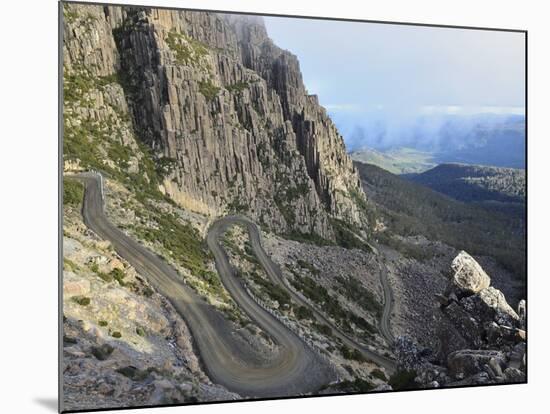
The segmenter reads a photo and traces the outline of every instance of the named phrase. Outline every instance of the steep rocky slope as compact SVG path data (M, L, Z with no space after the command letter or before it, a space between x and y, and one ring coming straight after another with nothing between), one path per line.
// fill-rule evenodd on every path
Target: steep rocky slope
M268 36L261 20L234 16L224 17L209 13L95 6L65 5L64 47L66 135L66 161L79 159L82 166L94 166L127 177L144 172L138 149L143 143L156 168L157 182L152 189L161 191L181 206L204 214L216 216L228 211L244 211L259 222L280 233L313 234L328 239L336 238L335 227L341 228L345 222L360 230L365 226L356 202L364 199L357 173L347 154L341 137L315 96L308 95L302 81L297 57L275 46ZM81 143L84 139L97 141L90 144L98 149L83 158ZM80 90L86 93L76 99L75 92ZM144 178L146 184L154 178L147 174ZM77 116L83 123L73 121Z
M443 386L479 385L495 383L520 383L526 381L526 304L524 300L520 301L517 314L507 302L501 291L491 286L491 279L471 256L462 250L453 260L451 264L452 271L445 291L437 294L438 306L434 323L436 330L436 342L434 347L419 347L411 337L401 336L396 342L396 351L400 372L395 376L400 378L399 384L401 388L435 388Z
M65 180L64 202L63 343L63 409L89 409L216 400L232 400L240 396L210 382L200 365L192 345L192 338L186 323L165 298L157 293L147 282L146 278L115 253L110 243L100 239L85 227L80 212L83 189L75 181Z

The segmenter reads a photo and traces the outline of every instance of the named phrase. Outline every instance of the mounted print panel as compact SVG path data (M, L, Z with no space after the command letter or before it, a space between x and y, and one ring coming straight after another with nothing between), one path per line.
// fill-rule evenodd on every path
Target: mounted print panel
M526 31L468 28L192 10L61 2L61 64L63 228L60 325L60 411L77 411L443 388L526 382Z

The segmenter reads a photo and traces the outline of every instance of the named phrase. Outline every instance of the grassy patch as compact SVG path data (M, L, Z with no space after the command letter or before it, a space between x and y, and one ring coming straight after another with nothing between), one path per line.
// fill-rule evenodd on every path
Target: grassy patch
M69 259L67 258L63 258L63 270L74 271L72 272L77 271L81 268L78 265Z
M331 221L332 226L335 233L336 243L340 246L349 249L358 249L366 251L371 253L372 250L369 245L359 239L355 234L351 228L349 224L341 220L332 218Z
M82 184L76 180L63 177L63 205L80 205L83 199L84 193L84 188Z
M199 92L205 96L209 101L213 100L217 95L220 89L220 88L216 86L210 81L202 81L200 82L199 83Z
M268 280L263 278L255 271L249 273L249 274L254 282L259 286L262 292L273 300L277 301L281 306L289 306L291 301L289 293L280 286L275 284Z
M176 215L167 213L159 213L149 218L155 222L155 225L146 227L135 227L135 231L140 239L159 244L166 250L172 259L184 267L190 270L192 274L202 280L207 291L216 295L221 295L225 292L220 280L218 274L208 269L208 264L211 258L205 242L201 238L196 229L189 223L181 223Z
M166 42L170 49L174 52L177 63L184 65L190 65L197 66L202 58L208 55L209 51L207 46L203 43L176 31L171 30L166 39Z
M294 279L290 281L293 286L304 294L307 298L316 303L322 308L324 312L331 316L342 329L347 333L352 334L357 334L352 327L353 324L360 329L370 338L376 332L376 328L363 318L350 311L343 309L337 299L333 298L324 287L315 282L311 277L301 277L294 272Z
M228 85L227 84L224 88L230 92L236 93L240 93L241 92L249 87L249 83L247 82L239 82L234 84Z
M340 276L336 278L342 289L342 293L349 299L359 304L364 309L367 311L372 312L378 316L381 315L383 307L378 301L373 293L367 289L356 279L352 277L347 278Z
M333 246L335 243L330 240L322 238L322 237L314 233L304 233L297 231L292 231L284 235L285 239L294 240L303 243L311 244L319 246Z
M69 23L74 23L78 17L78 13L74 10L72 10L68 4L64 4L63 7L63 16L66 22Z

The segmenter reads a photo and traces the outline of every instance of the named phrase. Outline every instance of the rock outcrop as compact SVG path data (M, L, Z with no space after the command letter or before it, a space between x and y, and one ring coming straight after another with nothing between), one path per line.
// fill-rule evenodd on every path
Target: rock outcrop
M451 267L454 272L453 277L453 282L450 286L454 292L455 290L460 294L471 294L476 293L490 286L490 278L476 261L468 253L461 251L452 262Z
M453 273L444 295L436 295L440 306L440 312L437 322L437 335L439 345L437 349L419 348L411 338L399 337L396 342L396 352L400 369L416 373L415 381L419 387L432 387L435 380L437 386L524 382L526 378L526 335L524 319L525 311L525 301L520 302L518 313L512 309L501 292L490 285L490 278L473 258L465 252L460 252L451 265Z
M278 233L314 234L329 239L335 239L334 226L342 221L360 231L366 227L358 205L365 199L356 170L346 152L342 138L316 97L306 92L296 56L275 46L269 37L261 19L219 15L211 13L121 7L66 5L64 54L66 75L104 80L100 91L90 88L90 104L70 109L91 120L111 120L122 114L130 120L128 131L152 151L160 178L159 188L183 208L214 216L231 211L241 211ZM133 140L122 134L119 144L136 148ZM127 167L139 171L139 156L133 162L126 160Z

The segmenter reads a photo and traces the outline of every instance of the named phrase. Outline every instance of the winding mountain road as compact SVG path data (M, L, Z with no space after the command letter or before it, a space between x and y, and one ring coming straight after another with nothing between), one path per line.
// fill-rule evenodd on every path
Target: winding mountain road
M331 327L336 335L347 345L357 349L367 357L391 372L396 368L394 361L363 346L339 331L325 316L286 286L280 270L271 260L261 246L260 234L256 225L245 217L229 216L215 221L208 230L207 242L215 258L216 266L223 284L238 306L278 345L277 350L270 353L253 347L235 332L233 327L221 313L198 296L183 280L176 270L161 258L138 243L112 224L105 215L101 175L94 173L82 173L74 176L85 184L85 191L82 210L84 223L100 237L111 242L116 252L133 266L160 293L167 298L188 324L205 370L212 381L244 396L251 397L271 397L297 395L312 392L337 379L335 373L328 363L302 341L299 337L253 300L235 274L219 241L226 228L235 223L245 224L248 229L251 244L256 256L270 278L288 291L294 301L311 309L317 320Z
M316 320L321 323L330 327L334 336L339 338L346 346L356 349L363 354L366 359L370 360L383 367L390 372L395 371L395 362L391 359L368 348L347 335L320 311L303 297L288 286L288 282L284 278L280 269L270 258L264 250L261 243L261 235L256 224L246 217L237 215L223 217L217 220L210 226L207 237L208 245L213 253L217 263L228 262L225 252L219 243L219 239L228 228L235 224L240 224L246 227L253 252L273 284L277 284L287 291L292 301L311 310ZM387 276L381 273L381 280L385 279L386 285L383 285L386 301L383 314L381 318L381 333L390 344L393 340L389 326L389 317L391 313L392 303L391 289L387 280ZM386 268L381 267L381 272Z
M182 278L173 267L128 236L110 222L105 215L100 176L94 173L84 173L76 176L86 185L82 211L85 224L100 237L111 242L116 252L126 260L164 296L168 299L188 324L205 369L211 380L241 395L251 397L268 397L296 395L315 391L336 379L333 369L296 335L252 299L232 271L227 260L219 260L219 253L216 263L223 283L237 304L278 345L279 351L270 355L254 349L244 340L236 335L232 326L216 309L208 304L183 282Z
M393 292L389 283L387 266L383 263L379 263L380 278L380 282L383 289L384 297L384 306L379 325L380 332L389 345L393 344L394 338L390 326L390 320L394 302ZM384 256L384 262L388 262L389 256L385 249L378 245L374 246L369 244L374 253L378 256Z

